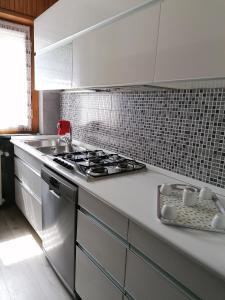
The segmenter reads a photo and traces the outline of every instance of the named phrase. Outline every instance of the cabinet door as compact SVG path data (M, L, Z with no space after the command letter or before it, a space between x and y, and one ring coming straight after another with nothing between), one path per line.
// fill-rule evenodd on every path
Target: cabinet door
M225 62L224 58L225 50L225 1L217 0L166 0L162 1L161 10L159 33L155 79L156 82L170 81L190 79L224 77L225 73Z
M78 294L81 298L83 300L122 300L122 292L118 289L113 284L91 260L77 247L76 250L76 264L75 285L75 289Z
M15 145L14 146L14 151L15 157L17 157L19 158L32 168L40 177L41 175L42 162L38 159L26 151L20 148Z
M25 163L20 159L16 157L15 156L14 165L14 170L15 174L20 181L23 182L23 183L31 193L35 195L40 201L41 203L41 178L39 174L33 169L28 165Z
M79 191L78 198L78 202L80 206L107 226L113 231L120 235L123 239L127 239L128 229L128 218L122 215L118 212L104 203L88 192L80 188Z
M80 211L78 211L77 236L77 241L89 254L95 258L104 269L112 275L113 278L119 282L122 287L124 283L125 271L126 247L121 242L118 238L113 235L98 223L92 218L84 214Z
M35 46L35 52L54 43L78 32L125 11L134 6L144 3L146 1L144 0L92 0L60 0L54 5L37 18L34 22Z
M175 279L188 289L190 294L194 294L201 299L208 300L214 300L216 290L217 296L217 300L224 300L225 289L224 280L220 279L212 272L206 271L205 267L197 263L190 257L170 245L145 229L131 221L129 224L128 242L133 246L163 269Z
M15 178L15 200L17 205L20 209L26 218L30 223L35 230L39 235L41 238L42 230L42 209L41 202L36 198L28 192L28 191L23 185L20 181Z
M127 262L126 279L126 289L133 298L137 300L147 300L152 299L163 300L167 299L168 300L186 300L191 298L186 296L171 283L161 274L156 271L153 266L149 264L141 258L128 250Z
M62 46L51 51L35 56L35 90L51 90L64 89L71 88L72 78L72 44L67 44L69 45Z
M87 33L74 40L74 51L73 87L80 87L118 86L124 85L152 83L153 79L156 51L157 34L158 28L160 5L160 1L153 2L144 7L117 21Z

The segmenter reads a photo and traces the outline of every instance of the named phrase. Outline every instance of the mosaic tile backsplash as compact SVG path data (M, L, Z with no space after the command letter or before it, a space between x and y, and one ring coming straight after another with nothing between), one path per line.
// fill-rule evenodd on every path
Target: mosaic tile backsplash
M60 108L60 117L72 121L73 138L96 146L110 150L183 175L224 188L225 188L225 89L203 89L199 90L154 90L102 92L84 94L64 91L61 95Z

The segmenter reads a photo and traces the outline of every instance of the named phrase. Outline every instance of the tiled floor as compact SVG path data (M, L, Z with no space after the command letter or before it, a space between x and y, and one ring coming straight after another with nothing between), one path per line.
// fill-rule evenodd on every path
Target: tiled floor
M1 207L0 210L0 300L50 300L70 300L72 299L63 286L51 268L44 255L40 246L40 241L33 231L31 227L16 207L7 208Z

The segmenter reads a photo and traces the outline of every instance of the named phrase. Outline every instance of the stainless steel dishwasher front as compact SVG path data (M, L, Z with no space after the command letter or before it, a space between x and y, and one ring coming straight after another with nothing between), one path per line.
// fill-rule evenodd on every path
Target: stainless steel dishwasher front
M42 204L43 248L49 262L55 271L73 296L75 292L74 284L75 280L75 247L76 223L76 211L78 188L74 185L53 171L46 167L43 167L41 171L42 183Z

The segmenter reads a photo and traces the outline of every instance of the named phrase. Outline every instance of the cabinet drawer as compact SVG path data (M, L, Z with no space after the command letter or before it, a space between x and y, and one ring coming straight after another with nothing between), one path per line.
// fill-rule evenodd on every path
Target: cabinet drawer
M149 264L141 258L128 250L127 262L126 279L126 290L137 300L147 300L152 299L163 300L167 299L168 300L185 300L190 299L181 292L174 286L168 281Z
M79 191L78 201L79 205L85 209L100 220L102 222L108 226L114 231L127 240L128 224L128 219L110 207L103 203L103 202L84 190L80 188Z
M37 233L41 236L42 226L42 210L41 203L28 192L20 182L16 179L15 180L15 200L17 205L30 223Z
M84 300L122 300L123 296L121 291L116 287L113 284L102 272L81 250L77 246L76 251L76 268L75 283L75 287L76 291L80 297Z
M31 192L32 193L34 193L40 200L41 198L41 178L38 173L20 159L16 157L15 158L14 162L15 164L15 174Z
M217 292L217 300L224 300L225 288L224 281L218 278L213 274L209 272L197 263L184 255L180 253L174 248L134 223L130 221L129 230L128 241L136 248L143 253L171 275L177 280L199 297L205 300L215 300L215 289Z
M24 161L35 170L36 170L39 175L41 172L41 170L42 162L38 160L38 159L31 155L27 152L23 150L16 146L14 146L14 154L18 157L22 159Z
M125 270L126 250L126 246L122 244L120 240L105 229L97 224L97 222L92 219L79 211L78 214L77 240L79 244L85 248L99 263L105 270L109 272L112 277L113 277L123 286L124 282Z

